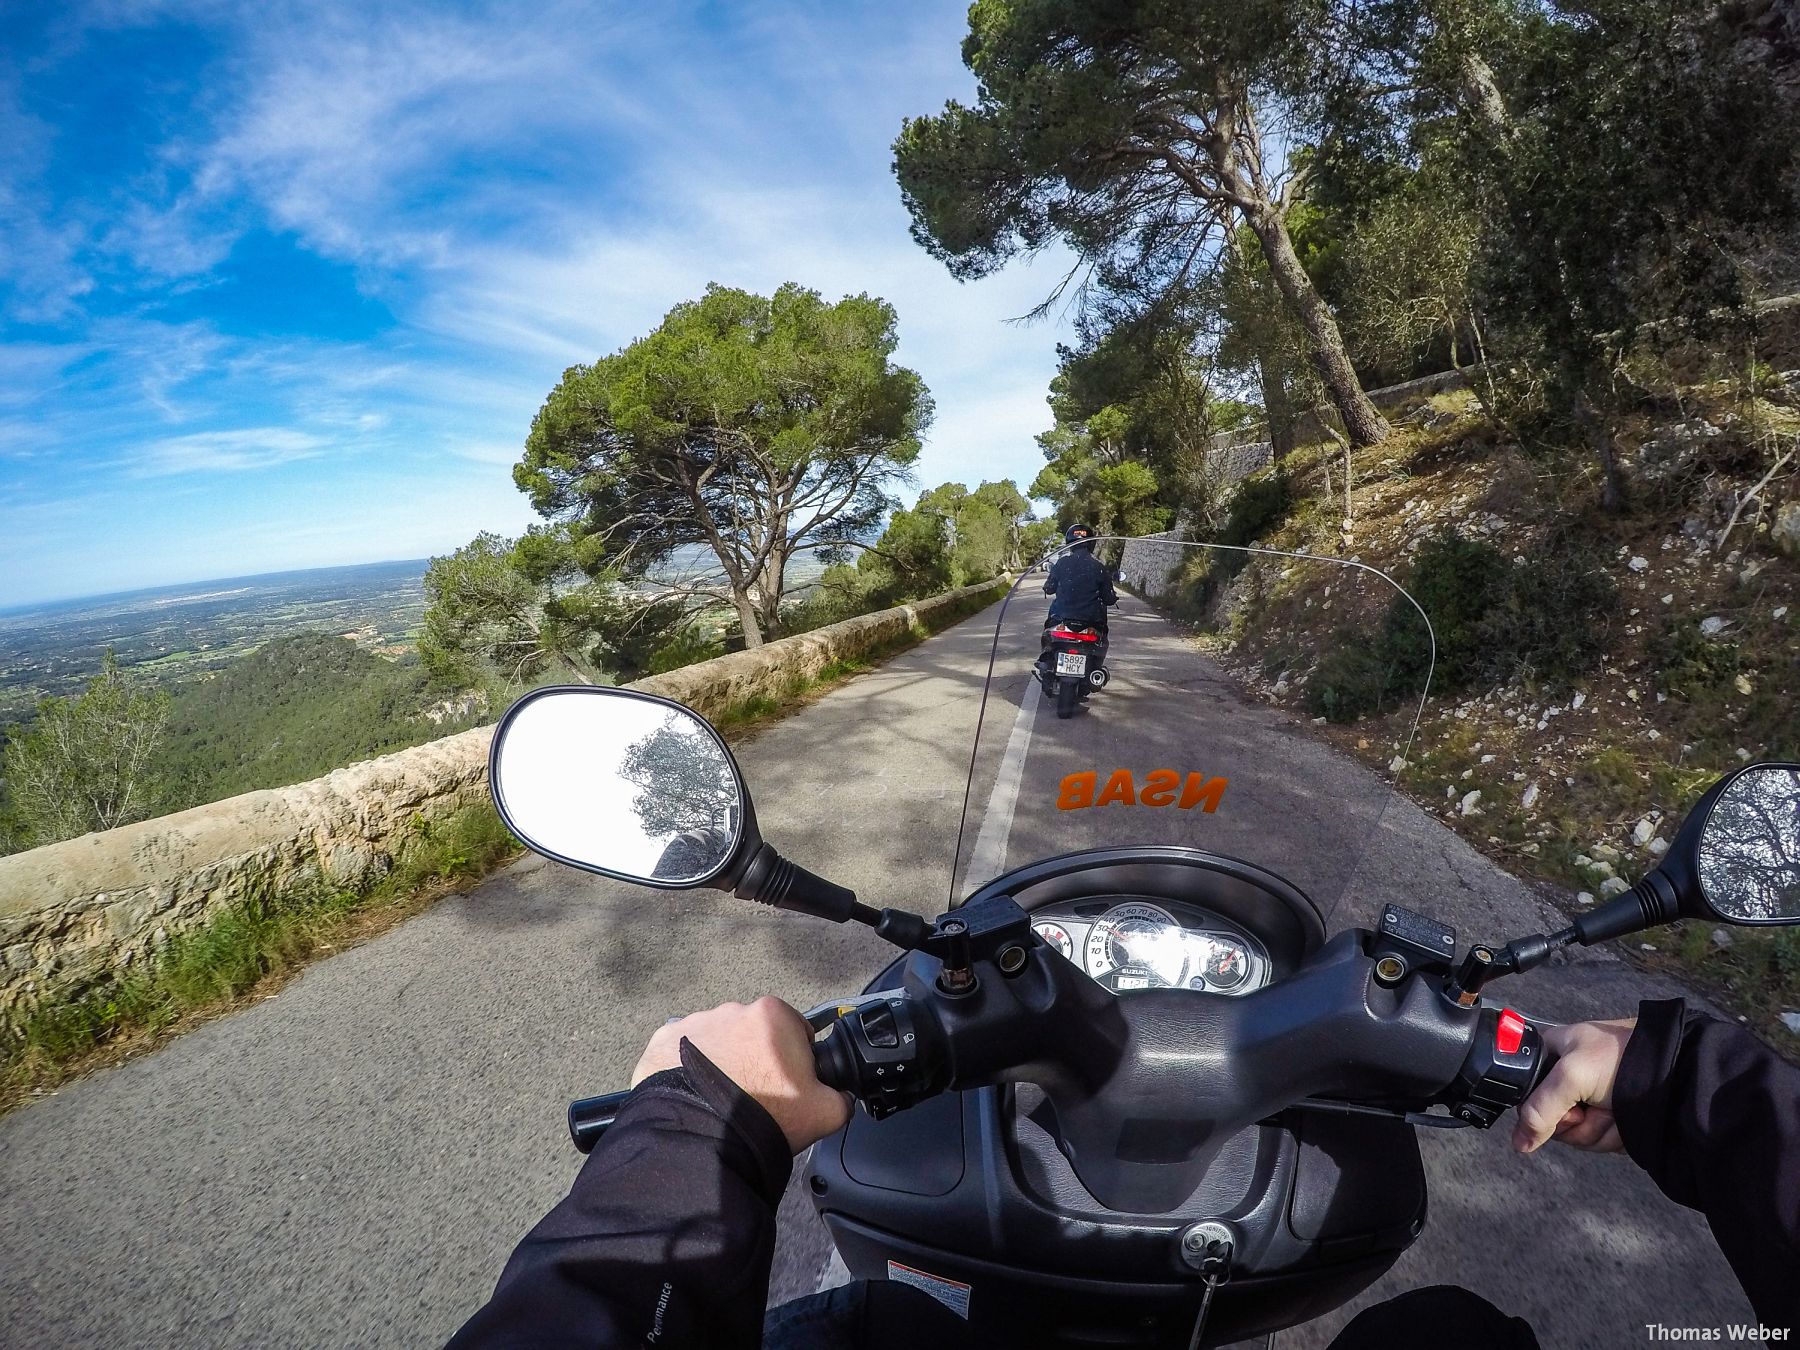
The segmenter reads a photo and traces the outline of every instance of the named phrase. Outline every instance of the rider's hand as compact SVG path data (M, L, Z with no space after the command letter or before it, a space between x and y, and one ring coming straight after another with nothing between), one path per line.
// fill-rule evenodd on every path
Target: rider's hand
M816 1076L812 1047L813 1031L799 1013L778 998L764 997L751 1004L729 1003L673 1021L655 1032L632 1073L631 1086L659 1071L680 1067L679 1045L683 1037L769 1112L795 1153L845 1125L851 1110L848 1096L822 1084Z
M1612 1112L1612 1092L1618 1069L1636 1022L1636 1018L1542 1027L1543 1040L1560 1058L1529 1098L1519 1108L1511 1142L1519 1152L1531 1153L1551 1138L1578 1148L1603 1152L1621 1151L1624 1147Z

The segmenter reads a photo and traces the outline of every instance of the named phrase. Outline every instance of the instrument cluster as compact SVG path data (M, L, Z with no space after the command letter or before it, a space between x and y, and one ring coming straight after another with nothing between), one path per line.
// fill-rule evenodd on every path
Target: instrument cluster
M1045 943L1114 993L1147 988L1182 988L1237 997L1268 984L1272 964L1258 942L1218 917L1197 910L1196 922L1184 923L1162 905L1141 900L1121 900L1115 903L1056 904L1033 913L1033 929Z

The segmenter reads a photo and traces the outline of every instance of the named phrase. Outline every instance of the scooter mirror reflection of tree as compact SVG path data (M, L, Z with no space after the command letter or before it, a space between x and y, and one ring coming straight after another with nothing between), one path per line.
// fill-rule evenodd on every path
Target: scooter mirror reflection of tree
M1747 770L1730 784L1714 806L1700 840L1698 862L1702 886L1709 903L1723 918L1764 922L1800 919L1800 771L1773 767Z
M671 709L659 725L624 750L618 776L640 788L633 805L646 836L661 837L701 829L730 830L740 803L737 781L723 754L699 722L683 710Z

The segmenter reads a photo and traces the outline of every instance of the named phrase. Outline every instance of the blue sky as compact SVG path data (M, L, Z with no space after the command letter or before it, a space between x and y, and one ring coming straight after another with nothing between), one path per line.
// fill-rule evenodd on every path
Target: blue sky
M792 279L832 297L866 289L900 312L900 361L922 372L939 406L918 484L1035 475L1058 324L1008 325L1052 289L1060 257L962 286L911 241L889 161L900 119L973 94L958 54L967 0L680 3L238 3L234 0L6 0L0 25L0 606L222 576L448 552L484 528L516 533L534 518L509 479L532 415L565 368L622 347L712 280L765 292Z

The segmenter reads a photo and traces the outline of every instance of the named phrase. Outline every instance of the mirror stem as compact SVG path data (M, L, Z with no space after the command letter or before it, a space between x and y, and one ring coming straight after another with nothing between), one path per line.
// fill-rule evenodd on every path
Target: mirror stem
M928 922L913 913L892 909L876 910L859 902L854 892L831 882L781 857L771 845L761 842L732 889L737 897L840 923L854 920L874 928L882 938L906 950L916 950L930 930Z
M803 913L840 923L866 915L863 922L874 922L874 912L859 904L853 891L836 885L784 858L768 843L761 842L732 889L736 896L784 910Z
M1578 916L1572 924L1578 942L1587 946L1674 921L1680 917L1680 907L1674 886L1659 867L1633 887L1594 911Z

